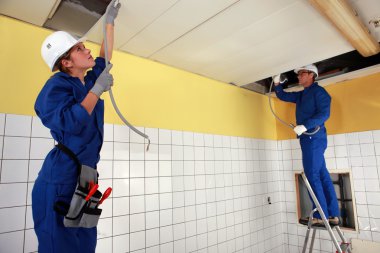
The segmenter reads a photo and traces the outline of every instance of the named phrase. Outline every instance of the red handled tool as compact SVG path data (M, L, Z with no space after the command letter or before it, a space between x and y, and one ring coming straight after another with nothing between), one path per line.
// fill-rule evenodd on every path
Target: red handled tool
M88 194L85 199L86 201L90 200L90 199L97 190L99 186L98 184L94 184L91 188Z
M99 202L98 205L102 204L103 201L109 197L112 191L112 188L110 187L109 186L105 192L104 192L102 197Z

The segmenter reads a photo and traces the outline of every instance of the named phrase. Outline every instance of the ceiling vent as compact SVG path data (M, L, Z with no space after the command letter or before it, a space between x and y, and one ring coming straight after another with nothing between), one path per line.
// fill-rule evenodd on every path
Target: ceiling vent
M49 15L49 19L45 22L44 27L55 30L63 30L75 35L79 36L83 36L99 19L105 12L107 7L111 0L62 0L56 9Z

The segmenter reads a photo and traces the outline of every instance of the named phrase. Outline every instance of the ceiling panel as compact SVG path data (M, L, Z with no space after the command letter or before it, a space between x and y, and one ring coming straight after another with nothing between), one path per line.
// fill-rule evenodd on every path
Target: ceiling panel
M230 40L253 42L245 47L241 47L232 54L227 55L224 59L216 59L216 61L223 61L224 65L210 64L202 70L206 75L217 76L235 83L241 85L265 78L276 73L284 72L299 66L315 62L324 59L329 58L333 55L340 54L352 50L352 48L327 22L322 30L320 17L316 15L303 3L296 3L289 7L273 14L273 15L258 22L248 27L235 36L230 38ZM213 55L218 55L223 50L222 47ZM207 50L212 52L212 48Z
M225 80L231 79L239 86L263 79L272 76L276 74L285 72L301 66L320 61L353 50L352 46L333 31L323 31L311 32L305 37L299 37L299 30L294 29L285 34L277 41L271 40L264 44L259 45L253 49L249 49L241 54L234 56L234 58L226 63L232 68L224 70L220 69L214 70L213 74L217 73L222 73L221 77ZM319 26L318 22L308 23L307 29L313 29L313 25L316 24ZM291 44L289 41L293 41ZM206 74L211 74L210 72Z
M0 0L0 13L7 16L13 17L20 20L40 26L42 26L46 20L49 14L56 2L59 3L59 0Z
M203 55L203 53L228 37L234 36L237 32L243 30L250 25L283 8L297 1L298 0L282 0L284 1L272 0L265 1L259 0L242 0L237 3L218 15L209 20L187 34L169 46L161 50L151 57L155 59L164 59L170 56L176 58L177 52L183 52L176 59L181 59L185 55L185 59L189 59ZM238 47L247 43L244 41L238 41L237 43L230 46Z
M209 1L199 0L193 0L191 1L180 1L158 18L155 21L121 47L122 50L126 51L130 51L136 54L144 57L148 57L160 49L172 43L182 36L201 24L207 20L212 18L220 12L239 1L237 0L213 0Z
M120 0L122 7L119 11L119 15L115 21L115 39L114 48L120 48L124 44L143 30L172 7L179 0ZM86 36L90 40L99 43L102 41L103 35L103 19L100 19L93 27Z
M265 1L265 4L252 1L242 1L232 6L227 10L155 54L150 58L169 64L176 62L176 66L202 75L226 82L230 82L241 85L262 79L277 73L283 72L301 65L314 62L322 56L327 58L353 49L334 29L330 24L326 21L305 1L281 1L282 5L277 1Z

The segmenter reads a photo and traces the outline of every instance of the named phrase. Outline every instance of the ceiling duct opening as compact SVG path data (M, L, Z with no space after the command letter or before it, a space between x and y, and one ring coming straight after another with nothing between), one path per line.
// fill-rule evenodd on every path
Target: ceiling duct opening
M111 0L61 0L57 8L53 10L48 19L43 26L50 29L57 30L63 30L75 35L79 36L83 36L99 19L105 12L107 7Z
M359 52L355 50L350 52L317 62L315 64L318 68L319 76L315 81L320 81L329 78L352 72L358 70L363 69L380 64L380 54L368 57L364 57L358 53ZM264 94L268 93L272 80L272 76L264 79L251 83L241 86L242 87L253 91L259 93ZM283 73L289 81L283 85L285 89L294 87L298 85L298 79L296 75L293 70ZM273 86L272 89L273 92Z

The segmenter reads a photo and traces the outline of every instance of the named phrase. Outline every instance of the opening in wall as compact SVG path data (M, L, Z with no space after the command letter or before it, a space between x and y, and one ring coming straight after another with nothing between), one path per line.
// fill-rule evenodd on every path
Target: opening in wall
M350 172L337 172L335 173L330 173L330 176L333 182L338 201L342 222L341 228L346 229L353 230L357 230L356 220L357 220L356 216L354 198L353 200L352 186L351 181L352 183ZM306 186L302 178L301 173L295 173L295 177L297 200L298 220L302 217L308 217L312 208L312 203L309 196Z

